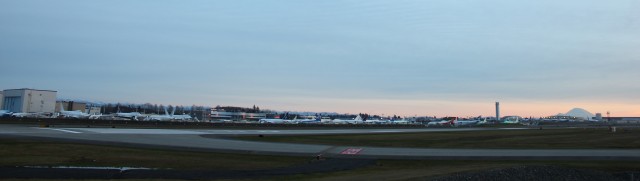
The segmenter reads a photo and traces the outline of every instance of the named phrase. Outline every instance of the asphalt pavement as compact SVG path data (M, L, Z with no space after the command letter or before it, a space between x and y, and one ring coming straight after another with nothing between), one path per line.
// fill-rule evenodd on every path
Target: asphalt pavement
M200 129L196 130L180 129L138 129L116 128L74 128L58 127L42 128L31 125L0 125L0 136L19 137L27 137L35 139L50 139L89 143L142 147L152 147L188 150L277 155L313 156L322 154L327 157L372 158L401 159L489 159L520 160L524 159L581 160L640 160L640 150L636 149L442 149L418 148L359 147L282 143L277 143L234 140L224 135L290 135L351 134L394 133L423 132L463 131L502 130L498 128L438 128L416 129L338 129L316 130L242 130Z

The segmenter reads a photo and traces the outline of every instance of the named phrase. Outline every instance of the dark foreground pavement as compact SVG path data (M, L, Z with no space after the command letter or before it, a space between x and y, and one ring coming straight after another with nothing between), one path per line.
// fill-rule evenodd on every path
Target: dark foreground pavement
M463 172L428 180L441 181L477 181L481 180L502 181L510 181L514 180L525 181L591 181L636 181L640 180L640 172L630 172L610 173L606 172L583 169L568 168L556 166L518 166L516 167L487 170L483 171Z
M284 176L301 174L322 173L349 170L366 167L375 164L375 160L363 159L328 159L326 160L313 160L306 164L274 169L264 170L181 170L163 169L153 170L133 169L129 170L111 169L87 169L77 168L73 169L63 168L38 168L16 167L0 167L0 178L3 179L185 179L189 180L212 179L243 179L276 176Z

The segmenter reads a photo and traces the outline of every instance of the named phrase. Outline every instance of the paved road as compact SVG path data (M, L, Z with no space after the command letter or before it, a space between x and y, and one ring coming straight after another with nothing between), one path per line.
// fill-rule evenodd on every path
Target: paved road
M288 135L313 134L355 134L378 133L463 131L494 130L501 130L497 128L416 129L373 129L309 130L191 130L169 129L133 129L99 128L41 128L24 125L0 125L0 135L33 137L45 139L62 139L83 142L94 142L98 143L133 146L162 147L178 149L232 152L243 153L312 156L319 154L331 157L348 157L410 159L556 159L579 160L589 159L594 160L640 160L640 150L634 149L498 149L445 149L411 148L354 147L282 143L275 143L233 140L218 136L225 135Z

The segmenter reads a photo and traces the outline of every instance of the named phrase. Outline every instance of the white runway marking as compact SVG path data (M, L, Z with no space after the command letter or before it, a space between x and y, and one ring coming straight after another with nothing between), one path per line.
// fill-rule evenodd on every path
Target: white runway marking
M239 130L225 130L225 132L232 132L233 133L238 132L243 133L247 131Z
M370 132L377 133L398 133L402 131L387 131L381 130L383 131L372 131Z
M78 134L83 132L81 132L73 131L61 129L49 128L39 128L37 129L42 129L51 130L60 131L64 132Z
M340 154L347 155L356 155L360 153L363 149L361 148L348 148L346 149L341 152L340 153Z
M160 134L164 135L183 134L206 134L206 132L194 131L187 130L167 129L130 129L124 128L126 129L112 128L73 128L76 130L80 130L94 133L107 134Z
M278 133L281 131L271 131L261 130L257 132L264 133Z

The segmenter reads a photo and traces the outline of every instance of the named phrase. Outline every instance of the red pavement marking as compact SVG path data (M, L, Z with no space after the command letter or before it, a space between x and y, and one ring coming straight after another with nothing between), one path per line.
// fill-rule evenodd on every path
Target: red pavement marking
M346 149L341 152L340 153L340 154L351 155L355 155L359 153L364 149L361 148L350 148Z

